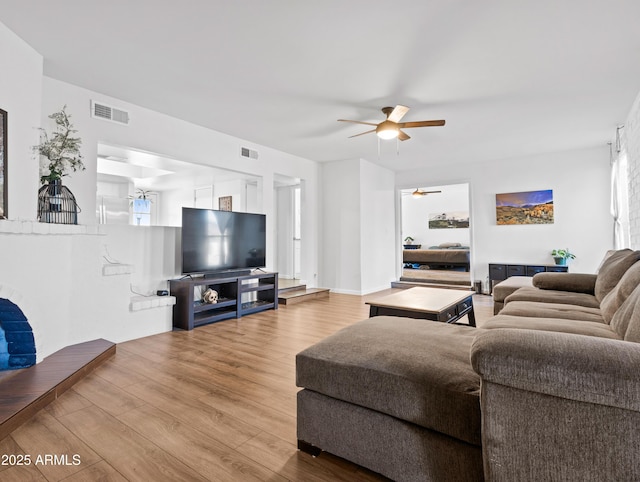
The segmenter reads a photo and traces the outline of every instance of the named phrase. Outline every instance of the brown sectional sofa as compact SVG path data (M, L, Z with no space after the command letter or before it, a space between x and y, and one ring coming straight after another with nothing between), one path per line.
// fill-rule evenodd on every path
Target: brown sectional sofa
M504 310L477 328L397 317L374 317L350 326L298 354L297 361L298 406L298 435L300 448L312 452L324 449L396 480L470 481L477 480L640 480L640 316L640 251L620 250L605 259L597 275L541 273L534 277L532 286L519 289L506 298Z

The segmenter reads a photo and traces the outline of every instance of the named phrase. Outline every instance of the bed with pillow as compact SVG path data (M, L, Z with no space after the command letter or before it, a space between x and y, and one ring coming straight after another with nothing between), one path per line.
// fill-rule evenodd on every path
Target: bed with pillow
M470 271L470 251L468 246L463 246L459 243L443 243L437 246L433 246L427 249L407 249L403 250L403 264L407 267L419 268L423 266L427 266L431 269L457 269L462 268L466 271Z

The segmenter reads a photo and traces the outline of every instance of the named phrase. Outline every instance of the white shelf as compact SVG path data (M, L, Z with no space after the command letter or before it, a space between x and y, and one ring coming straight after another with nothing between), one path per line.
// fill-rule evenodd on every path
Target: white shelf
M136 296L130 298L130 311L134 312L149 309L176 305L176 298L173 296Z

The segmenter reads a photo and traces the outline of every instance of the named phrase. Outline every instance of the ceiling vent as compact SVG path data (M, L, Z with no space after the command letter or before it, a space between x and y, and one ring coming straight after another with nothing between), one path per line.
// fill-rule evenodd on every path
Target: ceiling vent
M92 117L109 121L125 125L129 125L129 113L123 110L115 108L111 106L93 101L91 103L91 113Z
M258 158L258 152L249 148L241 147L241 156L243 157L257 160Z

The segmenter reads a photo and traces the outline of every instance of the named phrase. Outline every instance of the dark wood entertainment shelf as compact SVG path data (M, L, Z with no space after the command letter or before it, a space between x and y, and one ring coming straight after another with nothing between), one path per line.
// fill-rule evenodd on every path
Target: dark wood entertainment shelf
M569 268L565 265L537 265L515 264L491 263L489 265L489 287L491 294L495 284L512 276L523 276L532 277L536 274L542 272L567 272Z
M178 279L169 281L171 294L176 297L176 303L173 308L173 326L180 329L191 330L195 327L232 318L237 318L265 310L278 308L278 273L261 273L237 276L205 277ZM209 288L217 291L219 296L218 303L210 304L202 302L200 293Z

